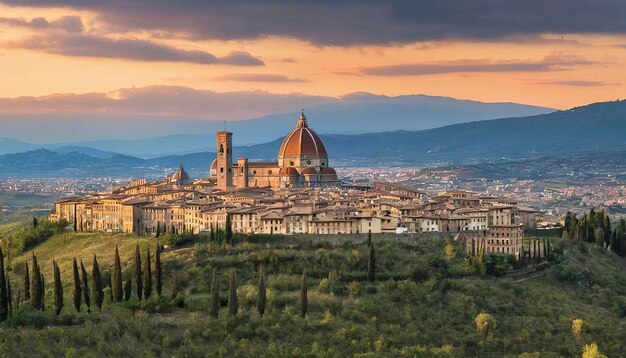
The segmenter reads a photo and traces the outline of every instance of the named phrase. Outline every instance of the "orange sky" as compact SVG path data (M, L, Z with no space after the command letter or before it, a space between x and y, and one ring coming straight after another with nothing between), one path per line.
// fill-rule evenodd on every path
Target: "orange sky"
M121 88L140 87L154 85L175 85L221 92L259 90L280 94L297 93L330 96L339 96L354 92L368 92L387 95L418 94L438 95L492 102L514 102L552 107L562 109L598 101L612 100L625 97L626 71L626 35L541 35L540 40L519 38L493 41L467 40L445 40L387 45L347 46L329 46L315 45L302 40L271 36L250 40L211 40L165 37L149 31L118 32L109 28L94 13L66 8L32 8L0 5L0 18L30 20L40 16L51 22L67 15L79 16L84 24L84 33L112 40L123 38L143 40L181 50L207 52L221 59L233 51L247 52L263 62L264 66L243 66L228 64L205 64L182 61L152 61L95 56L88 57L54 53L54 43L45 48L24 45L26 39L35 36L46 36L47 41L53 41L62 30L43 30L0 20L0 97L39 96L61 93L111 92ZM370 68L413 65L428 73L383 75ZM516 69L521 64L530 64L530 69ZM494 66L504 65L507 69L491 70Z

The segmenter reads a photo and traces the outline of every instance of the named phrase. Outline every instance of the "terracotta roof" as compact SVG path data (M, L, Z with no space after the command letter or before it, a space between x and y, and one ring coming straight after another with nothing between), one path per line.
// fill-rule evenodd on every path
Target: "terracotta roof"
M325 146L319 136L314 131L309 128L305 115L302 113L299 118L296 128L287 135L280 148L279 153L279 157L287 157L305 155L318 155L322 154L326 156L327 152Z
M291 175L298 176L299 174L298 170L296 168L292 167L282 167L279 172L280 175Z
M317 175L317 172L315 168L311 167L307 167L303 169L302 172L303 175Z

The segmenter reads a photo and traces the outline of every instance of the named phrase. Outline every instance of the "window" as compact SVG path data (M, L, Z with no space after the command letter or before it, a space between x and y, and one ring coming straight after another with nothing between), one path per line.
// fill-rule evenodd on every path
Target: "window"
M222 167L220 167L220 173L223 173L224 172L224 168Z

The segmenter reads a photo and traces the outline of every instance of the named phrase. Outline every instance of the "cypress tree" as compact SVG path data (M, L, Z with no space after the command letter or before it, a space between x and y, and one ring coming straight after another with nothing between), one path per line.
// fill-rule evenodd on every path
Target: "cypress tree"
M146 265L144 272L144 296L147 301L150 297L152 292L152 282L151 259L150 248L148 244L146 251L146 261L145 265Z
M121 302L123 299L122 272L121 274L121 261L119 255L118 245L116 243L115 251L115 255L113 271L112 278L112 284L111 288L113 301L116 302Z
M219 314L219 290L218 275L218 271L216 267L215 267L212 274L211 291L211 298L210 315L215 318L217 318Z
M124 299L125 301L129 301L131 297L132 293L132 279L130 276L126 282L125 281L124 288Z
M32 272L31 279L31 286L32 290L31 297L31 303L33 308L37 310L41 310L43 302L43 292L42 288L43 284L41 275L36 256L35 256L33 252Z
M237 295L236 276L236 269L232 268L230 276L229 289L229 294L228 307L230 315L236 315L238 311L238 299Z
M73 298L74 306L77 312L80 312L81 301L82 293L81 282L79 274L77 261L75 257L73 260L73 279L74 287Z
M6 277L7 281L7 294L8 312L8 316L11 317L12 317L13 309L13 301L11 285L10 280L7 273Z
M101 276L97 260L96 253L93 257L92 280L93 284L92 286L92 290L94 297L94 299L99 311L101 311L102 304L104 299L104 294L102 285Z
M176 276L175 272L172 272L171 292L171 294L170 299L173 300L178 296L178 289Z
M44 311L45 311L45 279L43 273L41 273L40 275L41 289L40 287L41 297L41 310Z
M29 301L31 297L30 286L30 281L29 266L27 261L25 264L24 280L23 284L24 288L24 299L25 301Z
M213 223L211 223L210 228L210 242L213 243L215 242L215 238L214 227Z
M368 275L367 277L369 282L373 282L375 280L376 266L376 261L374 244L372 242L372 245L370 245L368 261Z
M156 235L155 237L157 238L159 237L161 232L160 229L160 224L161 223L157 222L157 226Z
M258 290L257 309L260 315L264 315L266 306L266 296L265 279L264 274L262 269L261 267L259 271L258 286Z
M8 310L7 289L7 285L4 267L4 258L1 248L0 251L0 323L6 320L8 316Z
M367 241L367 245L369 248L372 244L372 235L371 228L368 232Z
M36 229L38 225L38 221L36 217L33 217L33 228L35 228Z
M143 295L143 284L142 277L141 260L138 243L136 246L134 262L134 280L136 284L136 291L138 298L138 300L141 300Z
M54 293L55 311L56 315L59 315L63 306L63 290L62 286L60 270L57 263L53 260L54 282Z
M307 275L306 270L304 270L302 276L301 281L300 300L301 312L301 316L303 319L306 315L308 310L308 296Z
M82 280L82 284L84 295L84 300L88 310L87 312L90 313L90 302L91 304L90 298L88 280L87 272L83 263L81 259L80 265L81 267Z
M232 230L232 226L231 219L229 214L226 214L226 222L225 227L226 225L225 232L225 238L226 244L232 244L232 239L233 235Z
M160 297L162 292L162 276L161 255L161 246L157 243L156 247L155 258L155 270L156 290L157 296Z

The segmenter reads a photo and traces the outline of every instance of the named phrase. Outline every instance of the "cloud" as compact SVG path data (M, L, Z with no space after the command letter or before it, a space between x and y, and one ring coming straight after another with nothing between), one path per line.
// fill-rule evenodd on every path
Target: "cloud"
M622 84L603 81L574 80L547 80L545 81L538 81L532 82L533 84L550 85L564 86L583 87L590 87L613 86L619 86Z
M278 82L309 82L308 80L299 78L293 78L282 75L276 74L228 74L220 76L214 77L213 76L213 80L224 81L252 82L267 82L271 83Z
M461 73L495 73L518 72L536 72L559 71L564 70L572 66L599 64L599 62L587 60L577 56L568 54L555 53L545 57L542 61L523 61L519 60L497 61L489 59L467 59L429 63L404 64L383 66L370 67L364 68L356 72L361 74L379 76L418 76Z
M64 6L96 12L100 19L117 28L166 31L203 39L252 39L276 36L300 39L317 44L341 46L400 43L447 39L491 40L517 36L535 36L539 34L578 34L583 33L626 34L626 2L621 0L555 0L496 1L490 0L449 0L427 1L404 0L390 1L366 0L347 0L343 1L317 0L288 1L280 0L234 0L226 2L215 0L180 0L175 2L162 0L112 1L48 0L2 0L6 3L21 6Z
M27 28L35 30L60 30L68 32L74 32L79 33L83 31L84 27L81 18L78 16L64 16L52 21L49 21L41 17L34 18L29 21L22 18L12 18L0 17L0 24Z
M186 50L160 44L147 40L127 38L114 39L81 33L60 33L56 34L34 35L10 42L5 46L13 48L19 48L67 56L86 57L113 58L140 61L156 62L160 61L181 62L200 64L221 64L241 66L255 66L264 65L263 61L247 52L233 51L223 57L218 57L208 52L193 50Z
M218 120L237 120L251 118L276 113L283 113L319 104L337 101L338 98L297 94L273 94L261 91L215 92L208 90L200 90L179 86L150 86L138 88L127 88L107 93L63 94L35 97L0 98L0 114L11 114L16 115L31 114L76 115L145 116L171 116Z

